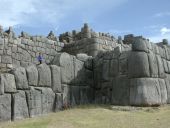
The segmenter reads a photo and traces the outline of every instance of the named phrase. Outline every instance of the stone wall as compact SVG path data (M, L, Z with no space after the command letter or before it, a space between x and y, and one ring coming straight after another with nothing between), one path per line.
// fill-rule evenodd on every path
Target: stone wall
M26 118L38 116L52 112L60 110L64 107L68 107L81 104L87 104L92 103L93 99L93 90L92 86L93 82L92 61L92 58L82 54L77 55L77 57L70 55L66 53L57 53L51 65L44 64L36 65L33 64L26 67L27 68L21 67L17 67L6 73L2 73L0 77L0 111L0 121L16 120Z
M107 33L100 33L95 32L91 29L89 28L88 24L84 24L84 26L82 27L80 32L76 32L74 29L72 32L68 32L64 33L59 36L60 41L65 43L64 47L62 51L70 54L75 55L79 53L85 53L90 56L95 56L101 51L108 51L112 50L118 45L118 41L114 37Z
M169 85L170 79L169 65L170 59L170 49L169 45L165 45L159 46L155 44L151 43L147 40L140 37L135 39L132 43L132 47L128 49L128 48L125 49L121 47L126 45L120 46L113 51L104 53L99 56L95 58L94 65L94 70L95 92L95 101L98 103L111 103L117 105L125 105L148 106L165 104L169 103L170 99L170 83ZM125 46L130 46L129 44Z
M52 61L57 52L61 51L62 47L61 46L61 42L52 40L45 37L39 36L29 36L25 34L22 36L18 37L14 36L10 36L10 34L6 33L4 33L4 34L0 36L0 70L2 71L10 69L15 67L19 67L20 66L25 67L31 64L31 63L38 64L37 57L41 52L42 56L43 56L44 62L49 63Z

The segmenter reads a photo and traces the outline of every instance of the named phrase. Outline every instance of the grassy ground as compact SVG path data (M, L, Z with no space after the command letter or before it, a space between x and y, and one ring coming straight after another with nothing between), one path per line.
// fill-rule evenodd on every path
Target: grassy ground
M170 128L170 106L166 106L157 108L139 108L123 107L119 107L103 106L83 106L64 111L49 114L42 117L39 117L12 122L0 123L0 128Z

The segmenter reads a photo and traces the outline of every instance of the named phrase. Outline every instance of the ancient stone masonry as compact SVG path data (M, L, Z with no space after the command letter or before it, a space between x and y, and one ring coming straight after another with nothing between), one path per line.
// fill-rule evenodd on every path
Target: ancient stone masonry
M71 32L67 32L59 36L60 41L64 42L65 44L64 49L61 51L66 52L75 55L78 53L85 53L91 56L95 56L99 53L97 52L104 51L113 50L118 44L117 40L114 37L107 33L99 33L95 32L91 29L89 28L88 24L84 24L84 28L83 26L80 32L78 32L74 30Z
M117 39L104 34L93 32L86 23L79 34L74 31L71 37L69 33L60 36L60 42L53 32L50 32L47 37L37 36L32 36L22 31L21 36L17 37L11 28L4 32L1 26L0 29L0 67L1 71L0 78L0 121L18 120L20 119L38 116L51 112L55 112L75 105L96 103L101 104L126 105L143 106L156 106L170 103L170 47L167 40L164 39L163 41L156 44L140 36L136 37L133 35L126 35L123 40L121 37ZM38 63L36 58L40 52L41 52L45 61L41 64ZM62 40L65 44L64 49L61 42ZM110 43L106 44L103 44L105 41ZM61 51L67 51L67 53Z
M12 28L10 28L10 29L5 32L4 32L1 30L0 30L2 34L1 33L0 40L0 55L1 71L3 71L5 69L22 66L25 67L31 64L32 63L37 64L37 57L39 53L42 53L43 58L46 63L50 63L52 59L53 59L57 52L61 51L62 47L61 46L61 42L60 42L57 40L51 40L50 35L48 38L40 36L31 36L28 34L24 32L22 32L20 37L16 37L14 31L13 33Z

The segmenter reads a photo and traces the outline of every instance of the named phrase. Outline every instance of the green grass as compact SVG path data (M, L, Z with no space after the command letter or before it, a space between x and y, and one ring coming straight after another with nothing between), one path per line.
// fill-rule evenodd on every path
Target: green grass
M0 124L0 128L170 128L170 106L165 106L157 108L141 108L121 107L117 106L112 108L112 106L96 106L93 105L89 106L80 106L73 109L63 111L46 115L45 116L28 119L20 120L19 121L2 123Z

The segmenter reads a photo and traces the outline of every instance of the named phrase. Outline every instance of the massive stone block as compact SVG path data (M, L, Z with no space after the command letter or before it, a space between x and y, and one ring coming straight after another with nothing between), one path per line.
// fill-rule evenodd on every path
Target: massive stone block
M132 50L135 51L141 51L148 52L148 48L146 44L146 40L145 40L141 38L136 38L132 44Z
M53 64L57 65L61 67L61 76L62 84L70 84L70 83L74 78L74 62L73 64L74 60L72 60L76 58L75 57L68 55L70 54L64 53L60 53L62 54L57 54L54 59L53 62Z
M71 94L70 86L68 85L63 84L62 86L63 90L63 106L66 106L71 104L71 96L70 92Z
M55 96L54 109L54 111L58 111L62 109L63 105L63 100L62 93L56 93Z
M130 104L132 105L143 106L141 105L146 106L158 105L165 104L167 101L167 91L165 87L165 82L163 80L155 78L136 78L131 80L130 91Z
M112 89L112 96L111 103L117 105L129 105L129 99L130 95L129 92L130 87L130 83L129 79L125 76L120 76L122 77L118 77L114 79L113 78Z
M30 117L40 116L42 113L42 105L41 94L41 90L38 90L31 87L32 88L28 91L27 89L26 93L28 105L29 113Z
M38 71L39 75L39 77L38 86L47 87L51 87L51 71L49 66L45 64L41 64L37 66Z
M18 91L18 93L12 95L13 102L12 107L13 105L13 110L12 117L13 115L12 119L15 120L27 118L29 117L28 107L27 105L25 92L23 91Z
M158 68L158 73L160 78L165 78L165 74L162 60L161 56L157 55L156 54Z
M167 102L169 105L170 101L170 75L168 74L166 74L165 83L166 83L167 95Z
M5 95L0 95L0 122L4 121L8 121L11 120L11 95L9 94L3 94Z
M153 52L151 52L148 54L148 58L150 70L151 77L158 77L158 68L156 56Z
M7 93L13 93L17 91L16 88L15 80L14 75L6 73L5 74L1 74L1 86L4 86L4 91Z
M101 71L102 69L102 81L106 81L104 82L109 81L110 78L109 74L110 76L110 60L103 60L103 65Z
M146 53L142 52L131 52L131 54L129 58L128 59L128 76L132 78L148 77L150 76L150 72L149 68L148 57Z
M26 69L28 80L28 84L32 86L37 86L38 84L38 71L35 65L30 65L32 66L28 66Z
M52 112L54 109L55 95L55 94L52 90L51 88L37 88L37 89L41 90L41 95L42 107L41 105L42 109L42 114L46 114Z
M15 79L16 81L16 85L17 89L28 89L29 88L26 74L25 68L19 67L20 68L16 68L14 71Z
M60 67L55 65L52 65L50 66L51 70L52 84L52 88L55 93L61 93L62 92L61 81L61 74Z

